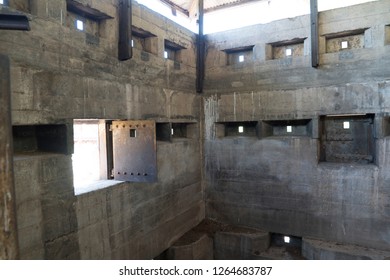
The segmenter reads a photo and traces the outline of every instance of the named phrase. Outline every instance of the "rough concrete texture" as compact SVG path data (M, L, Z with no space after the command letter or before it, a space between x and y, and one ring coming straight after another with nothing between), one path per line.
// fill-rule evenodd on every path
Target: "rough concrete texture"
M16 230L15 197L13 176L12 149L11 122L10 99L10 63L8 57L0 55L0 259L15 259L19 256L18 249L18 244Z
M133 25L156 35L154 43L155 53L146 54L141 49L133 48L133 59L121 63L117 58L118 32L117 1L83 0L79 2L114 18L98 22L87 22L87 31L79 32L72 23L74 15L66 12L66 0L44 1L29 1L30 32L0 31L0 52L9 55L11 62L12 124L20 125L67 124L68 135L73 135L72 128L69 124L75 119L126 119L135 120L150 119L159 122L199 122L200 98L195 92L195 35L133 1ZM200 222L204 217L203 191L201 187L199 125L195 137L157 143L158 182L153 184L138 184L126 183L81 195L76 197L73 191L71 154L35 153L16 155L14 164L17 196L18 233L22 259L151 259L172 245L180 236ZM181 63L163 59L165 39L185 47L181 52ZM15 3L11 8L22 9ZM71 142L68 151L74 150Z
M208 35L207 75L205 83L206 93L204 99L204 157L206 201L206 217L223 222L257 228L272 232L298 236L306 236L390 251L390 218L389 214L390 188L389 134L385 132L390 104L388 76L390 59L388 46L384 45L385 27L388 23L388 1L378 1L370 3L320 13L320 66L316 69L310 67L309 44L310 40L309 17L305 16ZM375 113L375 164L363 164L319 162L319 148L321 132L320 116L332 114L348 114L353 113L362 114ZM313 123L312 132L304 136L290 136L286 135L265 137L225 137L218 132L224 122L267 121L275 120L290 121L309 118ZM326 54L326 43L323 35L368 28L364 33L364 48ZM266 60L266 44L307 37L303 56L283 59ZM243 46L254 45L254 62L246 64L225 66L223 49Z
M216 232L214 239L214 255L215 259L222 260L247 259L257 259L257 255L258 255L268 249L270 245L270 236L268 232L249 230L242 229L241 231L229 232Z
M167 250L166 255L167 259L174 260L210 260L214 259L213 241L214 240L204 233L195 235L187 236L187 234L184 235Z
M82 259L150 259L156 257L170 246L186 232L199 223L204 217L204 211L203 196L198 172L200 164L198 155L200 150L196 141L185 140L172 142L158 142L157 147L158 175L160 180L156 183L126 183L77 196L77 215L79 234L80 255ZM167 157L173 151L177 151L175 156Z
M79 2L114 18L90 24L86 32L79 32L71 22L74 15L66 13L66 0L43 0L10 7L29 11L31 32L0 31L0 52L10 57L12 108L12 125L70 124L73 119L150 119L160 122L199 122L203 131L194 138L157 143L158 182L151 184L124 183L75 197L72 191L72 163L70 154L37 153L15 156L15 171L19 244L21 248L21 258L32 259L80 258L85 259L150 259L160 254L205 217L228 223L296 236L306 236L390 251L390 200L389 113L390 107L388 1L380 1L319 13L320 67L313 69L310 62L310 23L308 15L206 36L207 38L205 93L202 98L195 93L195 35L133 1L133 25L156 35L148 52L137 47L133 49L133 59L121 63L117 58L118 28L117 1L80 0ZM332 114L374 114L375 164L319 163L320 116ZM223 122L254 121L261 127L271 121L287 121L300 119L310 120L303 135L264 134L258 139L255 129L252 137L233 136L225 138L216 127L224 127ZM326 53L327 39L359 29L365 30L358 48ZM272 59L272 45L283 45L287 42L296 42L307 37L299 48L299 56ZM250 61L228 65L225 50L255 45ZM165 39L181 45L180 63L163 57ZM0 160L7 158L0 151Z
M361 247L357 246L340 244L332 242L329 242L304 238L302 241L302 253L305 258L312 260L390 260L390 252L388 251L374 250L370 248Z

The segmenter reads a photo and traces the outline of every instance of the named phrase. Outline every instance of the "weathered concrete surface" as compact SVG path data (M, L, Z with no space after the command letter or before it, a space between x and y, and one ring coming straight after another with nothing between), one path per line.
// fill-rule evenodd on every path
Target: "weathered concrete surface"
M237 231L231 232L228 231L224 232L217 232L214 237L214 255L215 259L222 260L232 260L237 259L241 260L248 259L257 259L259 254L263 252L269 248L270 244L270 237L269 233L257 230L245 229L241 229L241 231Z
M12 157L13 153L12 149L11 118L10 87L10 65L8 57L0 54L0 259L17 259L19 254L16 229L15 198L13 176L13 165Z
M199 234L195 236L190 236L188 237L185 235L178 240L175 244L168 249L166 253L167 259L172 260L210 260L214 259L213 241L214 240L204 233L203 234Z
M30 32L16 32L0 31L0 51L11 57L12 125L70 124L73 119L151 119L160 122L198 122L200 114L200 97L195 94L195 35L133 1L133 25L157 35L154 53L146 53L138 48L133 48L133 60L121 62L117 59L118 26L117 11L117 1L82 0L78 1L113 17L83 32L76 30L73 22L74 16L66 12L66 0L44 1L31 1L28 8L31 28ZM183 234L204 219L204 203L201 182L200 143L199 130L195 129L196 137L168 142L158 142L158 182L153 184L122 184L75 197L73 192L71 155L36 152L16 155L15 168L19 243L22 259L149 259L158 255L172 244ZM183 46L180 63L164 59L163 55L165 38ZM68 135L72 135L72 128L68 125ZM10 8L22 8L16 5Z
M302 253L305 258L312 260L390 260L390 251L386 251L376 250L369 248L362 247L349 245L344 245L332 242L329 242L304 238L302 241Z
M307 42L310 38L309 22L306 16L214 34L208 35L209 50L206 64L208 68L205 84L204 113L204 179L206 194L206 217L227 223L263 229L267 231L297 236L305 236L390 251L390 218L389 214L390 186L389 136L383 128L387 126L386 117L390 109L389 57L389 46L384 44L385 28L388 22L388 1L379 1L320 13L320 65L318 69L311 68ZM319 161L319 118L324 114L375 114L375 164L324 163ZM221 137L218 127L224 122L294 120L309 119L316 124L314 133L303 136L276 136L260 138L254 137ZM368 28L364 34L364 48L326 54L323 35L357 29ZM303 57L266 60L266 44L306 37ZM254 63L225 66L222 49L238 47L242 45L254 45Z
M147 183L123 183L117 186L96 191L77 196L77 217L79 232L79 241L82 259L151 259L157 256L169 247L186 232L201 222L204 218L204 210L203 193L201 187L199 170L200 164L198 140L183 139L172 142L157 142L158 182L153 184ZM166 156L175 151L175 156Z

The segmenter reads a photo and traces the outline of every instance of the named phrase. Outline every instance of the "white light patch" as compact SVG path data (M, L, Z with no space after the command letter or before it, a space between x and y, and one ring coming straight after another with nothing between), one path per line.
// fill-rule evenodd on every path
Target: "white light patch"
M349 121L345 121L344 123L343 121L343 128L346 129L350 129L350 122Z
M287 57L288 56L292 56L292 49L288 49L290 48L286 49L285 53Z
M290 237L288 236L284 236L284 242L286 243L290 243Z
M168 57L168 52L166 51L164 51L164 58L167 59Z
M174 130L175 129L171 128L171 135L174 135Z
M287 126L286 129L287 133L291 133L292 131L292 126Z
M238 130L239 133L243 133L244 131L244 127L243 126L239 126L238 129Z
M134 40L131 40L131 46L134 47Z
M84 25L83 21L79 20L76 20L76 28L81 31L85 30L84 29Z
M0 4L4 4L4 0L0 0Z
M244 55L239 55L239 62L244 62Z
M342 41L341 44L341 48L343 49L347 49L348 47L348 41Z

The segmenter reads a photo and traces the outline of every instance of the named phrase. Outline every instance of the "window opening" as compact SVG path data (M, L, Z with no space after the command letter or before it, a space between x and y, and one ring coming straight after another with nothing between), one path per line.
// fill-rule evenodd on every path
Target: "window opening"
M100 159L99 136L99 120L75 120L73 125L74 135L74 153L72 156L74 184L75 188L81 188L99 180L100 180Z
M365 36L365 31L369 28L363 28L361 29L353 30L334 33L321 35L326 38L326 52L331 53L338 52L343 50L356 49L364 48Z
M266 57L268 60L275 59L281 59L289 57L296 57L303 56L304 54L304 42L307 38L294 38L296 39L280 41L267 44L266 47Z
M369 164L375 162L374 115L375 114L368 114L366 115L346 115L324 116L320 118L320 141L321 145L320 156L320 161L327 162Z
M137 136L137 130L135 129L130 129L130 137L132 138L136 138Z
M286 129L287 133L292 133L292 126L287 126Z
M76 20L76 28L80 31L84 31L84 22L80 20Z
M256 121L246 121L242 122L227 122L217 123L216 130L217 128L217 135L220 135L220 137L257 137L257 128L258 122Z
M290 243L290 237L288 236L284 236L284 243Z
M181 62L181 50L185 49L184 47L168 40L165 40L164 43L164 58L172 60L176 62Z
M222 50L226 53L227 57L227 65L232 65L244 62L244 61L248 61L253 60L253 51L254 45L249 45L251 46L246 46Z

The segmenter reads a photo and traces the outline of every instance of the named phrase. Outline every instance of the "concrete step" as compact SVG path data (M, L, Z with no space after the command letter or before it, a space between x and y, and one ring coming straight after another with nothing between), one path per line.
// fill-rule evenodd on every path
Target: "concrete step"
M385 251L368 248L352 245L341 244L333 242L327 242L313 239L303 238L302 243L302 255L306 258L312 260L390 260L390 251Z

